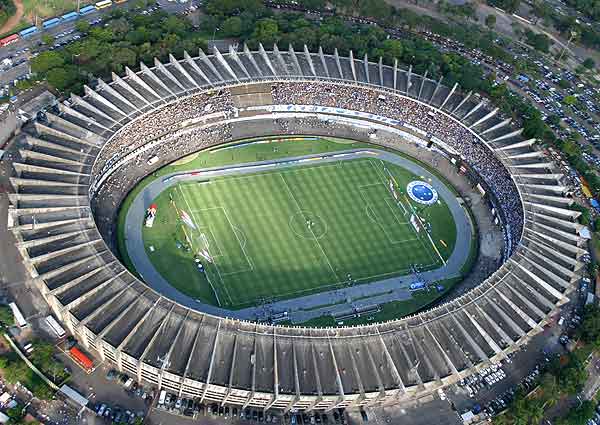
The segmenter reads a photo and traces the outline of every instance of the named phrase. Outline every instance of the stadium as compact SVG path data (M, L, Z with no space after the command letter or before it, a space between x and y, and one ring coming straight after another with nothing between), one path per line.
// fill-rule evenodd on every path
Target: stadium
M393 65L348 56L303 52L243 48L184 58L141 68L85 88L85 97L74 95L59 106L60 113L46 113L24 136L14 167L9 222L26 265L55 314L90 352L142 382L200 402L289 411L319 410L386 403L408 403L424 398L518 349L555 317L574 289L584 252L577 216L558 170L510 121L477 96ZM502 241L501 265L475 287L423 312L396 319L362 325L333 327L277 326L223 312L223 308L160 290L131 273L118 257L119 213L125 200L149 176L160 182L160 168L193 154L241 141L299 135L329 140L334 138L365 142L382 151L407 152L438 170L448 167L475 187L500 230ZM415 203L433 201L438 194L445 204L445 187L418 174L409 178ZM335 226L330 218L323 224L300 208L299 232L308 232L307 241L315 245L324 226ZM161 198L150 197L144 201L137 227L141 227L145 211Z

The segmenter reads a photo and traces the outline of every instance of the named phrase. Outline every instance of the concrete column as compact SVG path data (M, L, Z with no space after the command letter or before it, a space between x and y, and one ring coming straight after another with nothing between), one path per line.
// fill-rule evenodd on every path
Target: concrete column
M356 72L355 67L353 52L354 51L350 50L349 55L350 64L351 68L352 76L354 81L357 82L357 76Z
M154 303L145 313L142 317L124 338L121 342L116 348L115 352L116 356L118 369L122 372L123 369L122 364L122 350L126 345L130 339L138 330L145 321L155 309L158 304L163 298L161 295Z
M166 102L161 95L160 95L149 85L139 76L128 67L125 68L127 77L133 81L140 86L149 93L156 99L154 102L159 101ZM154 103L147 100L148 103Z
M106 280L100 284L77 297L73 300L67 304L62 307L63 312L69 311L80 304L82 302L93 297L102 290L113 283L116 280L126 273L126 270L124 270L119 273Z
M515 333L521 337L527 333L527 331L523 329L507 314L498 305L498 300L493 297L490 299L486 296L488 299L488 305L492 307L492 309L496 311L502 318L511 328Z
M468 118L482 107L484 106L484 103L485 102L481 101L465 114L462 118L462 120L464 120L468 119Z
M105 106L109 109L125 118L128 117L128 114L120 108L97 92L93 90L86 85L84 85L84 90L86 95L91 98L95 100Z
M465 313L472 325L476 328L478 332L494 352L496 354L502 353L502 350L487 331L483 328L472 314L465 310Z
M80 234L83 231L79 230L77 231L67 232L61 234L50 236L18 242L16 244L19 248L28 249L34 247L38 247L47 244L65 239L71 238ZM8 194L13 195L19 196L19 194ZM91 230L90 228L86 230Z
M273 52L278 63L284 75L289 75L290 73L287 66L286 62L284 61L282 56L278 48L277 44L274 44ZM280 74L278 72L274 74L276 75L276 76Z
M141 112L140 109L108 84L103 81L102 79L98 79L98 86L100 90L105 91L117 99L121 102L125 104L135 111Z
M490 141L492 143L496 143L500 141L508 139L519 136L523 132L522 128L504 134Z
M228 387L226 396L224 398L221 403L221 406L224 406L228 399L233 385L233 380L235 368L235 364L237 349L238 336L237 333L234 337L234 344L232 354L232 360L230 369L229 374Z
M82 275L77 278L70 281L56 288L49 291L48 292L49 295L56 296L63 292L68 290L76 286L82 282L90 278L99 272L103 270L103 268L96 268ZM59 273L53 273L53 275L59 274L73 267L70 263L66 266L61 267ZM56 269L51 272L45 273L44 272L44 276L40 275L39 278L44 279L51 277L50 273L54 272L59 269ZM89 262L89 257L86 257L85 260ZM81 264L82 260L75 262Z
M321 46L319 46L319 50L318 52L321 62L326 74L327 78L330 78L330 75L326 60Z
M294 49L291 43L290 42L288 49L288 53L292 60L292 63L295 70L297 76L302 76L304 75L296 54Z
M312 76L316 76L316 73L315 68L313 63L311 54L310 54L306 45L305 43L304 46L303 46L305 58L309 65L309 68L311 72Z
M334 57L340 78L345 78L341 65L341 64L337 48L335 48L334 51Z
M443 81L443 76L440 76L439 80L437 82L433 92L428 101L429 104L431 104L441 85L442 79Z
M201 332L201 328L202 324L199 324L195 335L191 350L190 351L182 377L180 389L177 397L181 397L183 390L183 386L184 384L190 369L193 356L196 349L197 343Z
M424 75L421 78L421 82L418 93L417 99L421 101L421 97L424 86L427 80L428 71L426 70Z
M148 342L138 360L137 375L137 380L140 384L142 380L142 366L145 358L155 342L157 337L161 333L169 319L175 306L174 302L170 308L161 321L160 325L158 327L154 332L149 342ZM159 378L160 380L160 373Z
M68 254L91 246L102 241L98 238L92 240L69 247L43 254L38 255L34 257L30 257L29 261L35 264L42 262ZM68 207L71 208L76 208L74 207Z
M199 57L202 62L203 63L210 69L212 73L216 75L219 79L219 83L225 81L225 79L210 60L201 48L199 50Z
M205 384L204 390L200 399L201 404L204 400L208 391L212 375L214 365L214 361L216 354L216 349L219 339L219 334L220 328L222 321L219 321L217 327L214 341L212 349L211 356L207 378Z
M264 75L263 71L258 64L254 56L245 43L244 45L244 53L246 56L250 61L257 73L262 77L264 77Z
M96 121L92 119L88 116L77 111L67 106L63 103L59 103L58 106L60 112L67 115L74 117L86 122L88 125L88 127L94 126L100 128L106 132L112 133L112 130L104 126Z
M236 82L240 81L237 75L234 70L229 64L218 49L214 45L213 48L213 53L217 59L217 60L225 69L228 73Z
M458 87L458 83L455 83L450 91L440 106L439 109L443 109L444 107L447 103L454 93L457 87Z
M496 115L499 110L499 108L494 108L494 109L484 116L471 125L469 128L473 128L484 123L491 118Z
M530 317L519 307L503 294L500 290L496 289L496 293L510 308L516 312L518 316L522 318L530 327L532 329L534 329L538 326L537 322Z
M241 60L237 51L234 47L234 46L230 45L229 48L229 56L231 59L232 57L235 62L240 68L244 74L243 79L244 75L247 79L252 79L251 75L250 74L244 64Z
M274 76L278 75L268 55L264 49L263 45L259 42L259 53L267 65L273 76Z
M151 103L141 94L136 90L129 84L115 73L113 72L111 75L114 83L118 85L134 97L140 101L147 106Z
M451 112L451 114L455 114L470 98L472 94L472 91L470 91L459 103Z
M383 353L387 361L391 368L392 375L401 393L405 393L406 391L405 386L402 379L398 369L386 345L385 340L379 332L378 333L379 338L382 348L383 346Z
M93 155L88 154L77 149L70 148L55 142L45 140L33 137L34 136L27 136L26 141L29 146L34 147L38 146L50 149L54 151L63 152L78 155L82 157L88 157ZM88 145L92 149L96 151L100 148L95 145L90 144Z
M508 118L481 132L481 135L484 135L490 132L492 132L499 129L504 127L509 124L512 120L511 118Z
M37 121L34 124L36 131L40 134L45 134L54 136L60 139L76 143L82 145L91 146L97 149L99 145L99 141L93 141L73 136L55 128L49 127Z
M213 85L209 78L190 55L186 52L184 52L184 59L189 66L200 76L203 81L199 84L198 85L199 87L205 83L212 87Z
M394 59L393 74L393 88L396 92L397 88L397 83L398 65L398 60L396 59Z
M90 166L78 161L64 158L60 156L41 153L37 151L21 150L20 148L19 153L22 159L29 159L45 161L59 164L74 165L80 167L88 167Z
M41 274L38 277L42 280L52 279L54 277L59 276L64 273L72 269L80 266L90 262L97 258L99 254L93 253L95 254L90 255L78 260L64 265ZM102 270L102 268L95 268L89 272L83 275L82 281L86 279ZM60 286L48 292L48 293L53 294L59 292L62 287L66 285L64 284ZM117 261L114 261L108 264L113 264Z
M172 67L176 68L180 74L182 74L185 78L192 86L196 88L200 88L200 86L197 82L188 72L182 65L180 61L176 60L176 58L171 54L169 54L169 61Z
M489 357L472 336L470 333L468 333L460 322L456 317L456 314L451 314L452 320L460 332L476 354L482 362L489 361Z
M119 123L114 119L86 101L82 98L74 94L71 94L71 99L72 103L76 104L81 106L87 110L93 114L91 115L96 115L101 117L108 121L112 122L114 125Z
M160 87L169 94L174 97L176 96L175 92L168 87L151 69L142 62L140 62L140 68L142 73L150 78L150 79L156 86ZM166 100L161 97L162 100L164 101Z

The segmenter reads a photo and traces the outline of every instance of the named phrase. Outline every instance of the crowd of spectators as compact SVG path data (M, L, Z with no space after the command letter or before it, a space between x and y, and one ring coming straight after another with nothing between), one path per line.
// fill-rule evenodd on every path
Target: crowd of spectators
M102 164L103 170L111 166L126 155L144 145L150 141L155 140L165 135L171 134L184 127L213 114L224 113L231 113L233 106L230 90L224 90L213 91L196 94L158 108L148 113L120 130L104 148L97 159L96 164ZM98 174L100 170L94 168L94 174Z
M434 136L443 141L458 152L466 164L472 167L490 189L501 207L507 227L507 237L514 241L519 239L523 223L522 212L518 192L507 170L487 147L475 136L463 126L447 116L408 98L396 96L381 96L380 92L367 88L353 86L314 82L292 82L272 86L273 103L284 105L315 105L340 108L369 113L393 119L426 131L428 136Z
M397 96L382 96L381 92L365 87L316 82L289 82L272 86L271 91L274 105L311 105L340 108L368 113L396 120L404 127L421 129L426 136L440 139L461 155L464 162L474 170L493 194L503 214L507 238L514 242L519 239L523 224L523 218L518 192L507 170L489 149L473 134L463 126L451 118L409 98ZM145 173L147 156L157 156L162 163L208 146L232 139L230 125L207 125L214 121L233 115L234 108L231 93L227 88L191 96L152 111L119 131L103 149L95 165L94 176L102 175L113 169L118 171L119 178L112 178L102 191L116 207L121 200L124 191L131 187ZM276 119L275 124L281 133L302 133L305 128L320 128L324 133L333 135L338 131L359 131L341 123L307 116L306 118Z

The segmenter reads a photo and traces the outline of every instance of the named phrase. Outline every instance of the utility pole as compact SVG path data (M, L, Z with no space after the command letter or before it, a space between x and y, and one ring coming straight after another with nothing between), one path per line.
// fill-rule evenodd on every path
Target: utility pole
M558 59L558 63L559 62L561 61L566 49L567 49L569 45L573 39L577 34L575 31L571 31L570 36L565 47L563 47L563 48L560 55Z
M80 4L81 0L78 0L77 3L77 12L79 15L80 9Z

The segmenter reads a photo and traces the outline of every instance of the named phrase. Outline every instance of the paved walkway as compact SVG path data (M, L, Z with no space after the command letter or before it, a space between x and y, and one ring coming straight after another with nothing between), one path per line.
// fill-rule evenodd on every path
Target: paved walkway
M127 252L137 272L149 286L180 304L214 315L252 320L265 320L274 313L288 312L289 319L294 323L300 323L309 319L326 315L339 315L351 313L355 309L359 309L390 301L407 299L412 296L408 286L415 281L412 275L391 278L271 303L266 305L235 310L229 310L201 302L179 291L168 283L154 267L146 254L142 234L142 226L146 209L161 192L182 181L199 180L223 176L246 174L297 166L299 161L310 158L321 157L319 163L336 162L343 160L362 158L377 158L400 166L430 181L449 208L456 225L457 235L455 247L445 266L429 271L421 273L422 278L430 282L456 277L469 255L473 230L468 214L459 203L454 193L438 178L416 163L398 155L378 149L358 149L275 160L246 163L240 166L207 169L173 173L162 177L149 184L136 196L127 213L125 235ZM317 164L313 158L309 163Z

